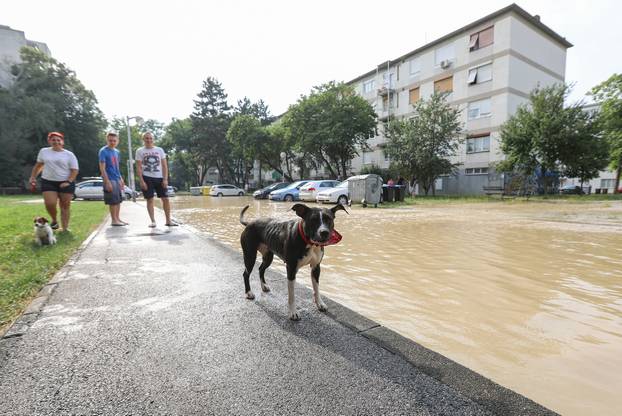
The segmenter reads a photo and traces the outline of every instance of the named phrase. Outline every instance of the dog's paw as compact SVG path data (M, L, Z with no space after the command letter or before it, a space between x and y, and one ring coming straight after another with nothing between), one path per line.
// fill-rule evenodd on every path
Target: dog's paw
M327 312L328 308L326 304L322 301L320 301L316 303L317 309L321 312Z
M289 315L289 319L293 321L297 321L301 319L300 318L297 312L290 312Z
M269 286L264 284L262 284L261 287L263 292L270 292L271 290Z
M251 300L255 299L255 296L252 291L248 291L246 294L246 299Z

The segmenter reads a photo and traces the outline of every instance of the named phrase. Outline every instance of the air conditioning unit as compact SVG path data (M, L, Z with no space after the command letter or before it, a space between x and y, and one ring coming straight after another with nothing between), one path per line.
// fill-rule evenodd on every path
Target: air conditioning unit
M442 60L440 63L441 68L446 69L450 67L452 63L452 61L450 60Z

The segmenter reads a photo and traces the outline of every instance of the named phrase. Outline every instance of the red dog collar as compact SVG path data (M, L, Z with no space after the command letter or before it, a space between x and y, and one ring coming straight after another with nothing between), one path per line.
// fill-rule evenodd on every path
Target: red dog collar
M298 224L298 230L302 239L307 245L324 246L336 244L341 241L342 237L337 231L333 229L331 233L330 237L328 241L322 243L312 240L305 235L303 228L303 221L301 220Z

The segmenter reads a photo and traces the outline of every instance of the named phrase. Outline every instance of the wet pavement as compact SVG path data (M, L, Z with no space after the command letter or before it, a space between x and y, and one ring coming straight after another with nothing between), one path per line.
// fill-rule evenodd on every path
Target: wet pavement
M411 341L327 299L329 314L320 314L312 304L309 289L297 286L298 307L302 320L294 323L287 318L286 282L282 274L271 270L266 276L273 292L262 294L255 271L251 284L258 298L254 301L244 299L240 255L234 250L194 233L190 228L149 229L144 206L125 203L121 215L132 224L128 227L103 227L43 291L47 297L33 305L0 342L0 408L5 415L94 414L266 415L285 414L331 415L423 415L552 414L544 408Z

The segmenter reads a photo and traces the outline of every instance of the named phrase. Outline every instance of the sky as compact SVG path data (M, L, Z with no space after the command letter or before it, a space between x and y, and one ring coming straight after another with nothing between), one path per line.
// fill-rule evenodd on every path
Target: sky
M313 86L332 80L347 81L375 68L378 64L402 55L508 5L509 1L481 0L475 2L457 1L353 1L341 0L288 1L272 0L254 1L124 0L91 1L47 0L0 0L0 24L25 32L26 38L46 43L54 57L75 71L84 85L95 93L101 108L107 117L141 116L167 123L173 118L184 118L191 114L195 98L207 76L216 77L222 84L232 105L247 95L252 101L263 99L275 115L281 114L303 94L307 94ZM622 2L611 0L521 0L516 3L531 14L541 15L541 21L573 44L567 53L566 81L576 83L571 99L578 100L593 86L622 71Z

